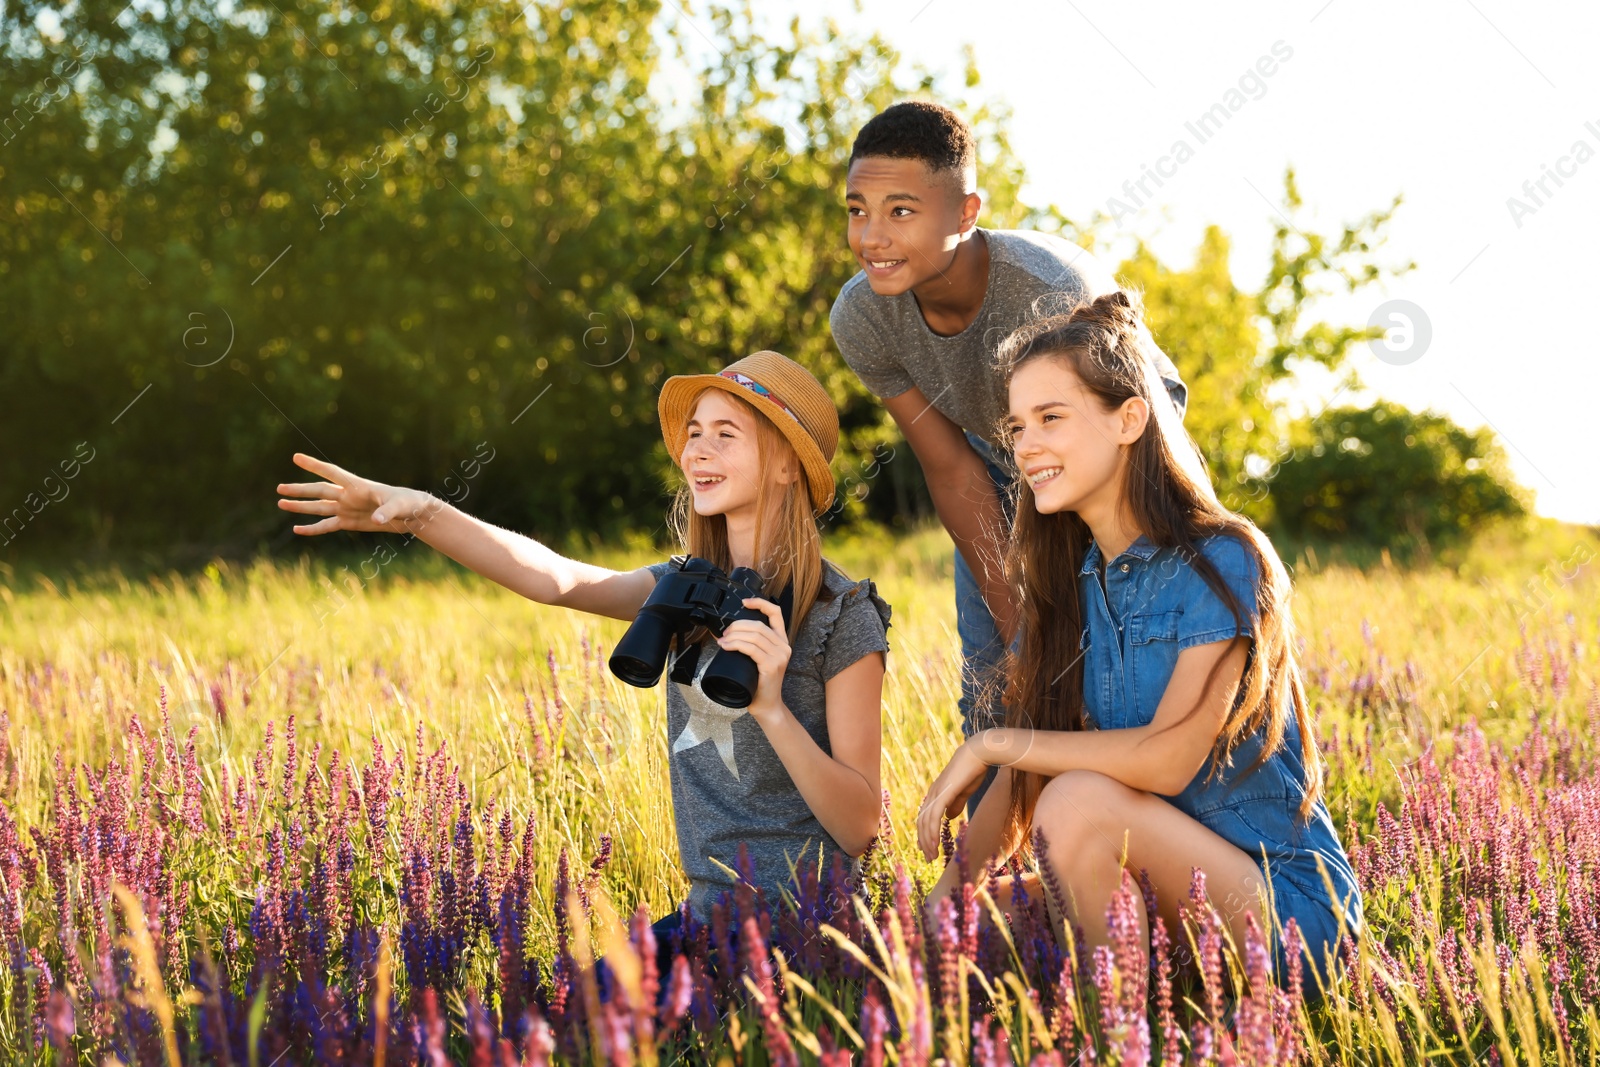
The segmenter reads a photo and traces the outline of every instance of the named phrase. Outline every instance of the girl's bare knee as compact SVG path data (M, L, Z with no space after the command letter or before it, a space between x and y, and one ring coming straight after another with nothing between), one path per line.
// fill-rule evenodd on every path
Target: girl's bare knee
M1071 770L1051 778L1041 789L1035 808L1035 824L1042 824L1048 836L1053 827L1090 822L1097 815L1103 819L1106 812L1116 810L1128 787L1099 772L1087 770Z
M1049 852L1049 862L1060 870L1072 869L1087 863L1098 866L1108 857L1121 858L1129 822L1122 812L1132 790L1100 772L1075 770L1055 776L1041 790L1034 812L1034 826L1043 832Z

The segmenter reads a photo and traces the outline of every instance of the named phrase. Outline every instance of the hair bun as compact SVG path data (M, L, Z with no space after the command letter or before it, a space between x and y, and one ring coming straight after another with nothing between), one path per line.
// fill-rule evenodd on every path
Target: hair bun
M1071 319L1089 324L1117 334L1128 335L1138 333L1142 325L1142 302L1137 292L1119 288L1100 295L1078 306L1071 314Z

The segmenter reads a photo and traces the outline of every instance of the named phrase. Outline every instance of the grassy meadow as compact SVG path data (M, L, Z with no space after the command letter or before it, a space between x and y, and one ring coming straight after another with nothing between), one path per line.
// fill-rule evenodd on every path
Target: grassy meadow
M755 923L707 934L746 969L709 975L698 958L664 976L644 967L639 913L658 919L683 897L668 784L662 690L633 690L608 674L604 657L626 625L532 604L412 544L386 565L315 542L297 562L214 563L194 574L0 573L1 924L10 966L0 973L0 1062L173 1063L668 1061L688 1054L712 1062L1071 1063L1091 1047L1102 1062L1595 1063L1600 1056L1600 677L1600 542L1591 531L1545 525L1494 532L1457 557L1414 567L1341 565L1304 552L1293 561L1303 664L1329 763L1328 802L1363 885L1371 934L1321 1001L1270 990L1117 980L1115 956L1053 963L1037 931L1016 930L1009 944L972 933L983 889L967 892L947 931L913 931L908 904L937 872L914 851L914 809L960 736L950 541L939 529L900 539L831 539L825 552L854 577L871 576L894 610L884 716L887 817L860 903L834 901L827 915L840 936L799 951L805 932ZM585 964L602 947L634 962L605 990ZM662 557L639 543L584 556L621 569ZM1254 980L1257 954L1243 950L1226 965ZM655 983L667 986L669 1009L650 1010Z

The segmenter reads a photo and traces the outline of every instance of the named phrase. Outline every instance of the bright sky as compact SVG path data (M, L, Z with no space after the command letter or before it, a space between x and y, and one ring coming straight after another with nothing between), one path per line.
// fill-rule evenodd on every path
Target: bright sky
M1030 173L1029 201L1054 203L1086 221L1182 140L1195 152L1170 175L1123 228L1149 240L1167 263L1187 264L1205 224L1216 221L1234 238L1234 273L1238 284L1255 289L1263 276L1284 167L1293 163L1311 223L1329 233L1404 194L1386 249L1389 262L1417 261L1417 271L1318 310L1335 321L1364 323L1386 299L1404 299L1421 308L1431 326L1431 342L1380 359L1363 345L1354 358L1371 391L1414 408L1432 407L1468 426L1497 429L1519 478L1536 493L1541 514L1600 525L1600 482L1579 427L1600 425L1596 342L1582 321L1600 276L1590 260L1600 234L1600 72L1591 52L1600 38L1600 6L1572 4L1517 5L1505 0L1380 3L1349 0L1209 4L1083 0L1034 4L999 0L862 0L859 13L838 0L762 7L763 22L780 30L796 12L809 22L823 8L853 33L880 32L908 61L959 76L964 43L975 47L982 96L997 97L1014 109L1012 144ZM1290 53L1247 90L1224 126L1203 143L1185 127L1225 97L1274 47ZM1513 218L1511 196L1530 209Z

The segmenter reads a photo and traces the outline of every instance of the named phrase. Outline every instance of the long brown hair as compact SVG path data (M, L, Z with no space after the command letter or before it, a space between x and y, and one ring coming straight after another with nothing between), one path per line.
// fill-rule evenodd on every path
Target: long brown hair
M1079 306L1069 314L1050 316L1024 326L1002 342L995 362L1008 387L1019 366L1048 357L1071 369L1108 412L1139 396L1152 413L1140 437L1129 445L1120 502L1132 524L1157 548L1175 548L1230 609L1242 632L1252 623L1217 569L1196 546L1200 539L1221 533L1237 538L1255 559L1260 576L1255 598L1258 620L1239 693L1212 749L1209 781L1221 772L1239 742L1263 729L1262 751L1244 773L1253 772L1283 745L1289 704L1298 722L1307 781L1299 816L1308 818L1321 789L1322 767L1295 652L1289 577L1272 544L1253 523L1219 503L1199 451L1161 383L1152 356L1156 344L1142 318L1142 302L1137 292L1114 291ZM1093 535L1077 513L1040 514L1020 476L1012 487L1016 519L1004 559L1005 578L1020 599L1022 636L1017 653L1006 652L1003 676L1006 725L1047 730L1085 730L1083 661L1079 648L1084 622L1078 582ZM1007 828L1009 841L1030 824L1043 775L1013 774ZM1204 683L1202 694L1211 687L1220 659Z
M755 545L756 569L763 577L762 597L775 603L792 580L793 598L787 630L791 642L812 605L818 600L830 600L823 578L820 535L802 466L792 446L763 413L742 398L722 390L721 394L747 411L754 425L760 474L757 487ZM679 490L669 515L669 524L685 552L708 560L727 573L733 568L725 515L702 516L693 509L693 488L686 483ZM784 488L765 474L786 457L801 476ZM686 635L683 647L693 646L707 636L705 627L695 627ZM773 524L766 521L773 493L782 492ZM701 397L711 390L703 389L692 398L686 410L693 414Z

